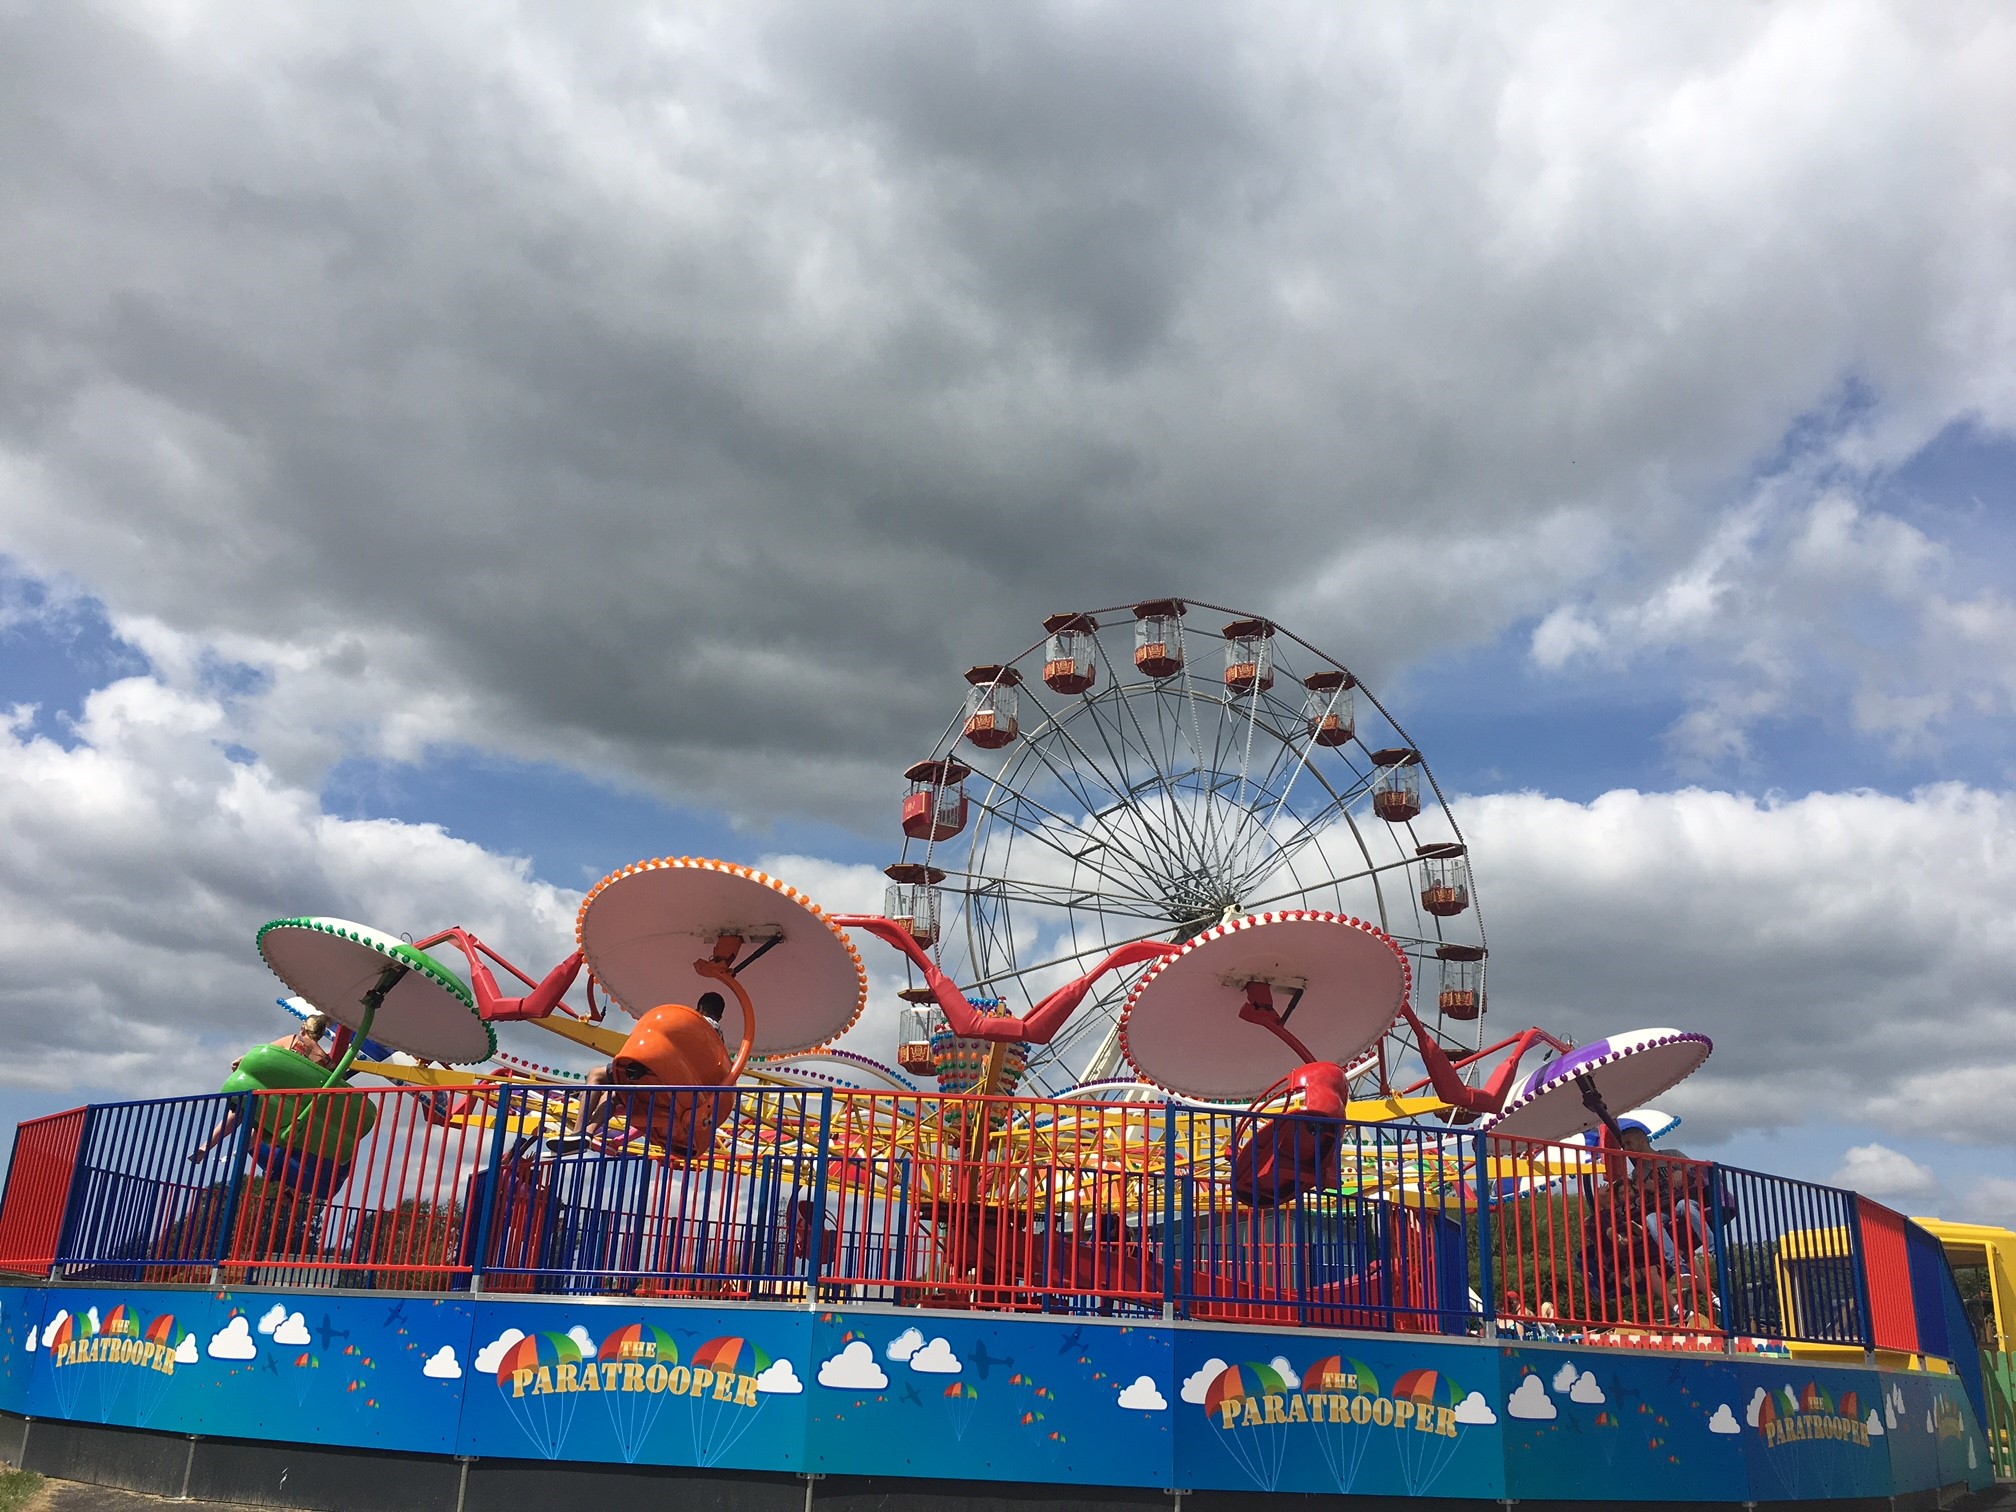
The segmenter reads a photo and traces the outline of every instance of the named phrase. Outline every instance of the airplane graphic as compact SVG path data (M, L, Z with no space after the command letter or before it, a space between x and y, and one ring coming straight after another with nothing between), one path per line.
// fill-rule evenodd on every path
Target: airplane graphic
M321 1348L326 1351L335 1339L349 1340L351 1336L349 1331L335 1328L330 1316L325 1313L318 1328L314 1330L320 1341Z
M899 1399L911 1405L922 1407L923 1403L914 1383L905 1382Z
M1082 1326L1073 1329L1061 1342L1058 1352L1060 1356L1073 1352L1081 1346L1085 1331Z
M393 1305L388 1312L381 1326L388 1328L403 1325L405 1318L405 1305L402 1301Z
M1015 1363L1013 1357L995 1357L988 1353L983 1342L977 1342L970 1354L980 1380L987 1380L991 1367L1000 1366L1011 1366Z

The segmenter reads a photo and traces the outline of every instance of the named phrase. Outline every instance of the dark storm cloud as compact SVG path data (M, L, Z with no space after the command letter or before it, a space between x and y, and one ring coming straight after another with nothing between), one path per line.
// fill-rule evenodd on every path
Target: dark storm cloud
M27 8L0 22L0 190L8 205L0 286L0 437L10 552L85 584L162 645L216 645L272 672L255 743L296 776L355 747L406 753L451 738L607 772L741 811L881 809L888 774L943 725L961 665L1019 648L1049 609L1177 590L1279 612L1375 673L1540 610L1630 549L1650 563L1685 558L1730 476L1856 371L1890 395L1893 445L1968 407L1993 412L1995 260L2009 223L2008 190L1972 143L2007 110L1981 62L2009 52L2008 23L1987 10L1922 24L1879 11L1728 10L1714 26L1675 14L1622 30L1568 13L1480 24L1472 14L1116 5L810 6L294 7L258 15L194 4Z

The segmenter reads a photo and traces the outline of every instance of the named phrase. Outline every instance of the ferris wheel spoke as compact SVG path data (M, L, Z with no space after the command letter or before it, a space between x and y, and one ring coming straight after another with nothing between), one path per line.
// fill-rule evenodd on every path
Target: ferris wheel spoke
M1060 842L1051 832L1052 825L1030 823L1016 815L1010 808L996 805L989 799L976 800L984 815L1000 820L1015 831L1047 847L1076 865L1083 865L1117 888L1148 903L1152 899L1134 886L1132 880L1115 874L1089 859L1089 850L1110 850L1115 857L1125 858L1103 838L1091 837L1085 851L1075 851ZM1014 806L1034 809L1068 833L1083 834L1082 829L1060 815L1022 793L1009 789Z
M975 877L969 873L949 873L944 891L963 896L985 896L1013 903L1020 903L1151 921L1165 920L1166 915L1158 910L1113 906L1117 900L1092 888L1073 888L1050 884ZM971 885L953 885L952 878L971 878Z
M1093 724L1114 763L1117 772L1111 775L1069 728L1069 716L1045 713L1045 728L1070 748L1125 808L1139 829L1138 839L1146 846L1160 854L1165 866L1173 861L1162 842L1160 829L1135 801L1124 760L1112 748L1097 714L1099 699L1085 698L1077 707ZM1038 746L1039 758L1063 781L1058 768ZM1088 810L1095 807L1087 801Z
M1120 777L1119 785L1143 829L1146 837L1161 853L1165 868L1172 872L1184 871L1187 862L1181 853L1180 837L1172 837L1176 842L1173 851L1163 829L1139 802L1141 782L1134 777L1125 753L1129 748L1124 723L1116 715L1111 730L1103 716L1105 702L1116 702L1122 714L1131 714L1132 700L1126 688L1116 682L1103 699L1088 699L1085 705L1087 716ZM1141 741L1141 758L1156 782L1166 790L1168 786L1160 767L1156 751L1143 733ZM1120 744L1116 750L1113 738L1118 735ZM1180 816L1172 814L1172 819L1181 824Z

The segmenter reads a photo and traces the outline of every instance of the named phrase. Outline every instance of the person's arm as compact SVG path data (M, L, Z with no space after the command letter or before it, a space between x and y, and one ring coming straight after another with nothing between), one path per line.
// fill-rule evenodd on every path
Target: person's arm
M234 1131L241 1119L241 1112L234 1106L227 1110L224 1116L206 1139L190 1152L188 1159L191 1164L201 1163L217 1145Z

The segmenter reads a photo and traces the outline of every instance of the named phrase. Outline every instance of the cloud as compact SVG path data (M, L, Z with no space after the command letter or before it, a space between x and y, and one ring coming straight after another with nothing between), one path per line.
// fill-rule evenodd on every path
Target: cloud
M287 1319L290 1310L282 1304L275 1303L262 1314L257 1323L257 1330L260 1335L269 1336Z
M841 1352L823 1362L818 1373L819 1385L858 1392L878 1391L887 1387L888 1378L874 1358L872 1347L866 1341L857 1339L849 1342Z
M1557 1409L1540 1376L1531 1374L1524 1376L1508 1400L1506 1410L1509 1416L1516 1419L1539 1421L1553 1420L1557 1415Z
M1712 1434L1729 1435L1739 1434L1741 1429L1729 1404L1719 1404L1707 1423L1708 1429Z
M1228 1368L1228 1362L1215 1356L1206 1360L1199 1368L1184 1379L1179 1394L1182 1401L1194 1405L1202 1405L1212 1382Z
M211 1358L232 1361L245 1361L254 1358L257 1352L250 1325L243 1315L233 1315L227 1324L210 1338L206 1351Z
M291 1313L272 1331L271 1336L276 1344L295 1347L306 1346L312 1341L302 1313L297 1311Z
M921 1330L913 1327L906 1329L892 1340L885 1349L885 1357L892 1362L903 1362L909 1360L924 1344L925 1338Z
M1578 1376L1578 1369L1573 1362L1565 1359L1553 1378L1553 1389L1557 1392L1566 1392L1572 1387Z
M1834 1184L1851 1188L1875 1198L1907 1198L1924 1196L1938 1189L1940 1179L1934 1170L1879 1142L1848 1148L1841 1165L1830 1178Z
M495 1339L478 1350L474 1358L473 1367L480 1374L494 1374L498 1369L506 1352L514 1345L526 1337L523 1331L514 1327L505 1330Z
M584 1326L576 1324L567 1331L567 1335L581 1351L584 1356L592 1358L597 1352L597 1343Z
M453 1346L444 1344L424 1361L422 1372L427 1379L462 1379L463 1371Z
M1151 1376L1143 1374L1139 1376L1119 1393L1117 1405L1124 1410L1157 1411L1167 1410L1168 1402Z
M67 1309L59 1309L43 1328L40 1337L40 1341L43 1348L49 1347L56 1331L64 1321L72 1316Z
M1766 1399L1766 1390L1761 1386L1756 1388L1746 1408L1745 1419L1748 1426L1755 1428L1760 1425L1761 1412Z
M756 1377L756 1391L765 1394L794 1395L803 1393L804 1387L796 1375L793 1363L787 1358L778 1358Z
M934 1337L922 1348L912 1353L908 1360L909 1367L915 1371L932 1374L958 1374L962 1369L962 1362L952 1350L947 1340L942 1337Z
M1593 1372L1584 1372L1574 1382L1568 1394L1570 1400L1580 1404L1591 1405L1602 1405L1607 1399Z
M175 1349L175 1358L178 1364L195 1364L200 1357L194 1334L184 1335Z
M1468 1425L1487 1426L1495 1424L1498 1419L1489 1402L1480 1391L1470 1391L1458 1402L1454 1410L1455 1421Z
M31 1317L26 1328L23 1347L25 1352L36 1352L41 1327Z
M1869 1411L1865 1424L1865 1430L1870 1437L1884 1436L1886 1430L1883 1421L1873 1407Z

